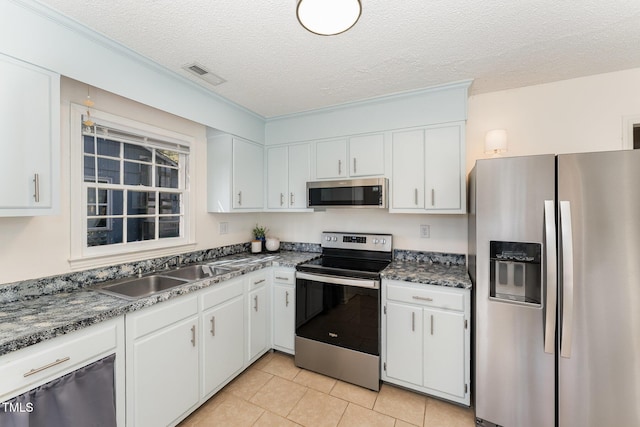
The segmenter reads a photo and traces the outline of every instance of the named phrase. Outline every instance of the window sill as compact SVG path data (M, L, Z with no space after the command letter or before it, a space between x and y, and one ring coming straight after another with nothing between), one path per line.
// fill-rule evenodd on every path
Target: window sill
M169 247L142 250L131 252L107 255L101 254L72 258L68 261L72 271L78 271L93 268L102 267L130 262L140 261L148 259L174 255L195 250L196 243L185 243Z

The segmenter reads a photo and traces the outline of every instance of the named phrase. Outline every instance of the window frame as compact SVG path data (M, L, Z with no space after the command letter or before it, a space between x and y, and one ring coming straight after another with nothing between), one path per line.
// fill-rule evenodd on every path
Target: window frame
M97 183L85 182L84 159L84 133L82 129L83 114L86 114L86 107L72 103L69 132L71 161L70 187L71 225L71 256L69 261L72 268L85 268L159 256L180 252L195 246L195 216L193 189L190 183L190 175L196 155L194 138L186 135L98 110L91 109L91 118L95 122L127 133L165 142L166 144L149 143L149 146L159 150L165 149L171 150L173 145L188 150L180 182L179 189L152 186L143 188L149 191L155 191L158 198L161 193L181 193L181 236L158 238L159 231L156 226L156 239L130 242L123 235L123 243L93 246L88 246L88 203L87 188ZM157 208L154 216L157 220L162 216ZM159 165L152 159L152 169L156 169ZM126 187L123 181L119 186ZM158 172L153 170L153 177ZM138 215L130 215L134 218Z

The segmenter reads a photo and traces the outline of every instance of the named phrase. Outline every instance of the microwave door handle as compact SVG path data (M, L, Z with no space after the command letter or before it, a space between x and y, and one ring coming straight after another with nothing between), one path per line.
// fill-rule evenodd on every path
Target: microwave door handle
M553 200L544 200L544 207L545 245L546 288L545 320L544 341L544 351L550 354L554 354L555 350L555 333L557 317L557 264L556 241L555 212L555 204Z
M560 201L560 219L561 235L562 257L562 326L560 346L560 356L566 358L571 358L572 342L572 338L574 299L573 249L571 214L570 202L566 201Z

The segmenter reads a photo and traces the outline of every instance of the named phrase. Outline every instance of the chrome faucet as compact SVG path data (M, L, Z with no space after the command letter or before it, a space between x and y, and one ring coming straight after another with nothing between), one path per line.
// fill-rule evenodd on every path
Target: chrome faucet
M182 255L174 255L176 256L171 256L161 261L162 262L159 261L154 264L154 272L160 265L164 265L164 268L167 269L169 268L169 263L174 259L178 260L176 262L175 269L179 268L182 262Z

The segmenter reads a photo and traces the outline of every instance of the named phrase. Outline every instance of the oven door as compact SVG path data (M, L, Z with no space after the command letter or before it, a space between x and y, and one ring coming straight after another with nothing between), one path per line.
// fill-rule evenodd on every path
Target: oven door
M380 319L380 284L378 280L319 275L302 272L297 272L296 279L296 336L305 338L373 355L379 356Z

